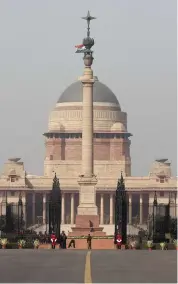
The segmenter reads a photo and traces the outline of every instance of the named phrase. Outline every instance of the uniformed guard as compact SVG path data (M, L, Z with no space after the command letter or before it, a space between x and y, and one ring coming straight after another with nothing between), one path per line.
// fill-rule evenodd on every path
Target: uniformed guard
M51 238L51 243L52 249L55 249L57 240L57 238L54 232L51 234L50 240Z
M119 234L117 234L116 239L117 244L117 248L120 249L122 244L122 236Z
M90 234L89 233L87 239L88 249L91 249L92 238Z
M66 235L64 231L62 231L60 238L60 245L62 249L66 249L67 236Z

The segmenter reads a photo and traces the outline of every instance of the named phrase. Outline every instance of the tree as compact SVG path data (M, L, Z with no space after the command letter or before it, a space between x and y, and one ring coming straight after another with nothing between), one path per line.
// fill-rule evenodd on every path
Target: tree
M7 232L16 231L18 230L18 215L16 214L12 214L8 223L6 225L6 215L4 215L0 216L0 230L4 232L6 232L6 228L7 230ZM24 227L25 223L23 219L22 223L22 227Z
M170 223L170 230L171 238L173 239L177 239L177 218L171 218Z
M6 209L6 220L5 231L6 233L10 233L10 232L14 231L14 220L12 211L11 204L7 204Z

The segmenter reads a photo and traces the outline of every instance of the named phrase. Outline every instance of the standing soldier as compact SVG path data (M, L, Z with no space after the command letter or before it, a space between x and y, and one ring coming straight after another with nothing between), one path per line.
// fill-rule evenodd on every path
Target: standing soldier
M60 238L60 246L62 249L66 249L67 236L66 235L64 231L62 231Z
M89 233L87 239L88 249L90 249L91 251L91 246L92 238L90 234Z
M122 236L119 234L118 233L116 237L117 247L119 249L121 249L122 241Z
M51 243L52 249L55 249L56 244L57 240L57 238L54 232L52 233L50 239L51 237Z

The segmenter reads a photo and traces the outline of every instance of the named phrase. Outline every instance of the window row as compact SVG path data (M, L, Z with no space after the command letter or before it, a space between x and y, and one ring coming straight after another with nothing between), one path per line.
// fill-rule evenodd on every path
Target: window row
M82 133L45 133L44 135L48 138L57 138L68 139L72 138L73 139L77 139L82 138ZM124 134L118 133L94 133L93 137L95 138L108 139L112 139L116 138L118 139L122 138L125 139L131 136L130 135L129 133L122 133Z

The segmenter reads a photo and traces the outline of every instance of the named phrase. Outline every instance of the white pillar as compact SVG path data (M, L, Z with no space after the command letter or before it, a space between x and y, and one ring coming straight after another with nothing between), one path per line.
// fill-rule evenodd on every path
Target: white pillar
M94 81L93 76L93 72L91 68L89 67L85 67L84 71L84 75L81 80L83 85L83 101L82 122L82 173L84 176L91 177L93 173L93 85Z
M100 196L100 224L103 224L104 222L104 197L102 193Z
M61 211L62 211L61 214L61 223L64 224L65 222L65 195L66 194L62 193L62 203L61 208L62 206Z
M142 194L140 194L140 226L143 222L143 201Z
M132 196L133 195L129 194L129 224L132 224Z
M82 173L78 181L80 188L80 203L77 210L78 215L98 216L98 210L96 204L96 191L95 187L97 183L97 180L93 170L93 85L95 81L93 77L93 72L91 66L93 61L93 57L88 54L84 54L84 63L85 67L84 69L84 73L80 80L83 86L83 92L82 115ZM90 220L84 222L88 223Z
M27 213L26 206L26 193L24 192L22 197L23 207L23 217L25 224L25 229L27 224L26 223L27 220L26 219L26 211Z
M111 192L110 197L110 224L113 224L113 195Z
M75 224L74 223L74 195L72 192L71 197L71 225Z
M0 200L0 217L2 214L2 197ZM0 192L0 194L1 194L1 193Z
M175 194L174 193L170 193L169 197L170 207L170 216L173 218L177 217L176 216L176 201Z
M35 192L33 192L32 195L32 221L34 226L36 223L36 218L35 205L36 205L35 202L36 202L35 197Z
M4 193L3 191L2 202L2 215L4 215L5 217L6 213L6 205L8 197L8 193L6 190Z
M43 224L46 224L46 193L43 193Z

